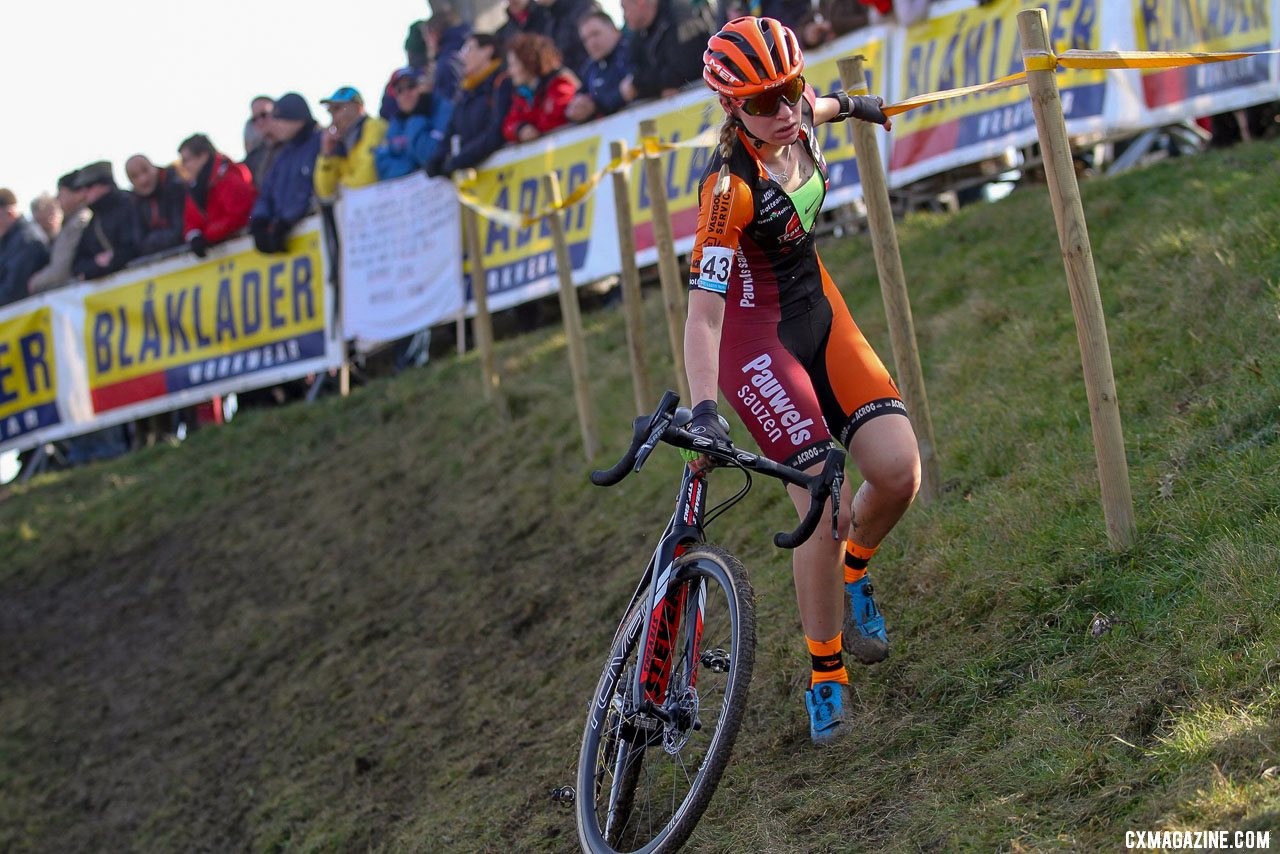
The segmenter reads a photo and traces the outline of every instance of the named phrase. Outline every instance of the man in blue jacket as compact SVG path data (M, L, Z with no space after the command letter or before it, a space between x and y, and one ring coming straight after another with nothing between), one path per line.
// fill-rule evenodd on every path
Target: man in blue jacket
M0 188L0 306L28 297L27 284L30 278L49 262L49 252L39 228L35 224L21 216L15 195L8 188Z
M305 100L298 93L289 92L275 102L268 132L279 144L279 149L264 178L250 217L250 230L259 251L264 253L285 252L288 235L297 223L311 210L313 197L313 175L320 146L321 132Z
M597 117L610 115L626 105L619 86L630 73L628 50L621 33L607 13L598 9L584 16L578 25L579 35L588 55L586 62L582 65L579 77L582 82L582 89L567 106L566 115L572 122L584 122Z
M512 83L504 67L497 38L493 34L474 33L466 40L460 53L462 76L450 118L444 134L443 144L432 162L428 164L428 175L447 175L459 169L476 167L505 144L501 125L512 103Z

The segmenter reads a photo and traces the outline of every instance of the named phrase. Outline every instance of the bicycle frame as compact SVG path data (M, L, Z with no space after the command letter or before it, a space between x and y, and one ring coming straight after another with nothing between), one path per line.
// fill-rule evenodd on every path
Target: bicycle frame
M627 608L625 614L647 593L646 619L639 620L641 654L629 690L631 709L652 714L662 719L668 718L662 707L675 651L671 648L684 607L696 604L696 625L700 628L706 592L699 591L697 603L677 602L668 598L674 571L674 563L692 544L704 542L703 519L706 504L707 470L694 471L693 465L686 464L674 512L665 529ZM697 667L693 657L700 632L696 631L687 637L685 653L692 667ZM696 674L690 674L690 682L696 681Z

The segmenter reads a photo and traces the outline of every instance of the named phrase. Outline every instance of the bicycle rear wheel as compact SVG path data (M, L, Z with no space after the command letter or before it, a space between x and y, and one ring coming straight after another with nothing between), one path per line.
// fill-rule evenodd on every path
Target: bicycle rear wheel
M676 623L661 692L663 716L635 708L631 693L636 668L642 666L639 638L649 618L645 597L625 617L591 702L579 760L576 803L580 843L587 852L671 852L685 843L709 802L728 761L744 713L755 652L755 618L752 592L741 562L719 548L700 544L676 560L666 600Z

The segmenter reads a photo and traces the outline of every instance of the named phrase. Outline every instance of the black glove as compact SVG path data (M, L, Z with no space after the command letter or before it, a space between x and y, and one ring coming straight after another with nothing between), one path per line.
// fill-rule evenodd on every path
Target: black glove
M728 443L729 439L726 422L718 415L716 401L712 399L700 401L692 410L692 418L687 432Z
M197 257L202 258L206 257L208 249L208 243L202 232L197 231L193 233L188 242L189 248Z
M883 98L876 96L850 96L844 92L836 92L832 97L836 98L840 104L840 110L834 118L835 121L842 121L851 117L864 121L884 126L890 119L883 112Z
M259 252L266 254L276 251L274 244L272 220L267 218L255 218L250 220L250 230L253 237L255 246Z

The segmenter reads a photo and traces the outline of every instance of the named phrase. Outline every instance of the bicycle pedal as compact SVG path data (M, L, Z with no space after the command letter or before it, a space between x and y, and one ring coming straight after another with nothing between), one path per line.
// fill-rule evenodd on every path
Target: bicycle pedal
M730 666L730 656L725 650L718 648L705 651L700 655L700 661L701 665L717 673L725 673L729 672Z
M576 797L576 790L571 786L563 786L551 790L550 797L552 802L564 807L571 806L575 803Z

